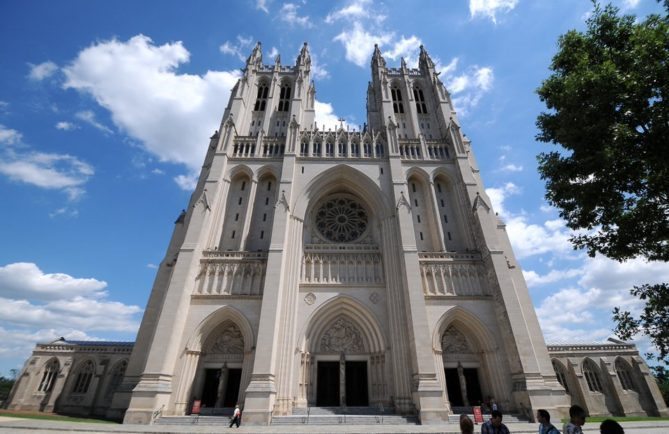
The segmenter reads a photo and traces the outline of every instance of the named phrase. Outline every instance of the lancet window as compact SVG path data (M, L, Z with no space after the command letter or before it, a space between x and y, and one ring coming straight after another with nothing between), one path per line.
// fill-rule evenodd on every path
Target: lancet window
M625 390L634 390L632 379L630 374L630 370L626 363L621 360L617 360L615 366L616 372L620 380L622 388Z
M41 380L38 389L39 392L50 392L52 389L59 370L59 364L57 360L53 360L49 362L45 369Z
M276 109L280 112L288 112L290 107L291 87L289 84L283 84L280 89L280 95L278 109Z
M593 362L589 360L586 360L583 365L583 373L585 378L588 385L589 390L593 392L602 392L602 387L598 373L598 370L596 366L594 366Z
M266 83L261 83L258 87L257 97L254 108L255 111L265 111L268 95L268 87Z
M413 90L415 102L416 104L417 113L420 114L427 114L427 109L426 107L424 95L422 89L416 86Z
M404 111L401 92L399 88L400 87L395 86L391 88L391 95L393 103L393 107L394 113L400 113L400 114L404 113Z
M87 392L89 388L94 372L95 368L93 362L89 360L81 367L77 375L72 392L77 393L83 394Z

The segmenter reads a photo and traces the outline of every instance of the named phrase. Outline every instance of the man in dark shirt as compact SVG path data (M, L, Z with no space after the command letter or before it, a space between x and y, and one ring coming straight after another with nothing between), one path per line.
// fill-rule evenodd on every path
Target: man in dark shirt
M496 409L491 412L491 418L481 426L481 434L510 434L508 428L502 422L502 413Z

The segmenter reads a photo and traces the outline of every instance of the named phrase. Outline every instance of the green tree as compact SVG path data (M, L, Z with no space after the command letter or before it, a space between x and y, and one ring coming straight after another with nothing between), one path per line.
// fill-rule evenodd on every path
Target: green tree
M539 172L546 184L548 201L558 209L567 226L578 232L570 239L575 248L585 248L591 257L598 253L619 261L640 256L652 261L669 262L669 16L651 15L638 22L634 16L620 15L618 9L610 5L602 7L596 2L584 32L573 30L560 37L558 51L552 61L550 75L536 92L549 109L537 118L538 140L556 145L560 149L539 154ZM658 349L660 362L669 363L669 309L668 284L635 286L630 292L646 302L646 308L638 318L619 309L615 309L616 332L620 337L630 339L635 333L646 333ZM662 1L669 13L669 0Z

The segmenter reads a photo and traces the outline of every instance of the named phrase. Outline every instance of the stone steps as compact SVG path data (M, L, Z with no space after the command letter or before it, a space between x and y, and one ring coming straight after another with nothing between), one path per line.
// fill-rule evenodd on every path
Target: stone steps
M389 415L312 415L308 416L304 415L276 416L272 418L271 425L339 425L343 424L348 425L394 425L417 424L417 419L413 416Z

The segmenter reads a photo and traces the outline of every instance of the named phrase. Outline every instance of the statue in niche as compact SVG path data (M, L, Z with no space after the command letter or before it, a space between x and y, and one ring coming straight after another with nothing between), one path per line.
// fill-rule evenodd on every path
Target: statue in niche
M442 337L442 349L443 353L471 353L472 351L466 338L462 333L453 326L449 326L444 333Z
M358 353L363 352L364 348L360 332L348 321L343 318L339 318L334 323L330 329L322 336L320 343L320 351L324 352L351 353Z
M210 349L210 353L229 354L234 353L243 353L244 349L244 342L242 334L238 327L234 324L229 324L220 334Z

